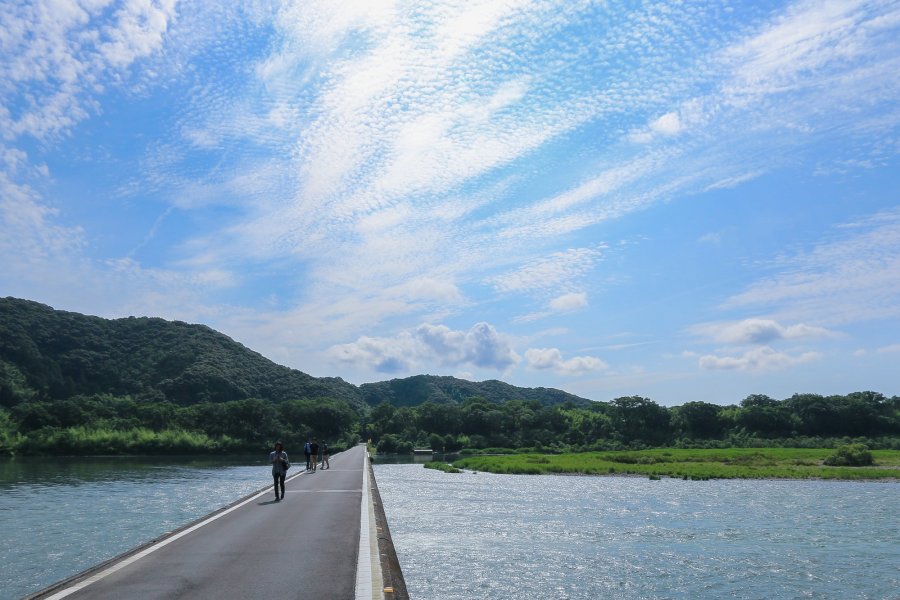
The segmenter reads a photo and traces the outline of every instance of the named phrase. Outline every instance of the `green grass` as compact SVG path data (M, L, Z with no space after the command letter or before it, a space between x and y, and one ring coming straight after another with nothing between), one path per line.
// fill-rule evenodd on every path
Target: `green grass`
M447 473L461 473L462 471L452 465L445 462L437 461L431 461L423 464L425 468L438 470Z
M900 450L873 450L874 467L831 467L823 465L823 461L834 453L833 449L782 448L735 448L730 449L657 449L638 451L595 452L552 455L540 454L528 454L505 456L475 456L458 459L453 464L459 468L496 473L523 474L632 474L664 476L688 479L720 479L733 478L756 479L770 478L783 479L823 479L866 480L900 478Z

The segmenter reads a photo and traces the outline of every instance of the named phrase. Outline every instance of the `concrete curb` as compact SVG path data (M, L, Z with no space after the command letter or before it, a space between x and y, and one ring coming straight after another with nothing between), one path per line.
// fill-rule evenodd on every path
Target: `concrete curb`
M381 561L381 568L383 583L384 599L389 600L409 600L409 596L398 559L395 550L375 478L371 460L369 460L367 467L369 471L369 480L371 496L371 502L373 506L378 540L378 548Z

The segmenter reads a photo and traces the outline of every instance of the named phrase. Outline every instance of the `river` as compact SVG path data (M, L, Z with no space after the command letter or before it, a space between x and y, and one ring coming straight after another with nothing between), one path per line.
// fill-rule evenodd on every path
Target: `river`
M411 598L422 600L487 598L493 600L560 599L735 598L900 599L900 483L743 480L685 481L676 478L653 481L643 477L495 475L482 473L446 474L417 465L376 465L375 473L394 542Z
M376 477L411 597L416 600L488 599L715 598L898 598L900 584L900 483L789 481L651 481L641 478L467 474L449 475L414 465L376 464ZM178 527L269 484L265 457L223 459L20 459L0 462L0 600L19 598Z

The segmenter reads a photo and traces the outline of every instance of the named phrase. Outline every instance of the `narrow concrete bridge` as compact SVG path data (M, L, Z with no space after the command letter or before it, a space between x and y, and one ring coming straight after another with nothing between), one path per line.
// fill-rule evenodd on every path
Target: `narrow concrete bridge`
M45 599L205 599L257 598L267 600L307 599L314 600L390 600L408 597L393 547L365 446L361 445L331 457L331 469L310 472L299 469L287 478L285 500L276 503L272 485L167 535L30 596Z

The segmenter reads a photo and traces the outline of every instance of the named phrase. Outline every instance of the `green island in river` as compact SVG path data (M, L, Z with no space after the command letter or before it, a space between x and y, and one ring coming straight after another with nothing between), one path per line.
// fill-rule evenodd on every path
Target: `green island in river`
M900 479L900 450L871 450L872 464L868 466L830 466L825 462L835 454L835 450L812 448L759 448L687 449L663 448L634 451L619 451L555 454L538 454L476 455L453 460L453 466L462 469L507 474L528 474L643 475L655 478L662 476L686 479L717 479L734 478L757 479L769 478L786 479L876 480L881 479Z

